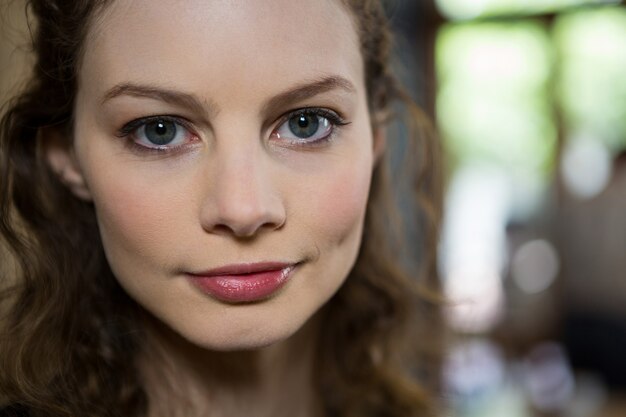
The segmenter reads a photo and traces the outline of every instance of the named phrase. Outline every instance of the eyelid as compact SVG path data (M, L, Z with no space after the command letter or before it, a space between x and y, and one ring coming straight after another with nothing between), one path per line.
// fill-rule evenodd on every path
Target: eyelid
M117 133L117 137L126 137L134 133L138 129L143 126L151 122L161 120L176 123L182 126L197 136L192 126L192 123L188 120L179 116L171 115L154 115L142 117L132 120L121 127Z
M349 124L339 113L328 108L320 107L304 107L287 112L279 118L271 132L270 137L272 141L288 147L306 149L310 149L327 145L331 141L336 137L342 127ZM279 132L288 124L291 119L302 115L311 116L326 119L330 127L329 131L326 135L316 138L310 137L304 138L288 135L283 135Z
M172 115L151 115L132 120L121 127L116 134L116 136L125 139L125 145L133 152L141 154L158 154L162 155L169 154L173 154L181 152L193 145L195 141L188 142L177 145L148 146L140 144L136 137L137 131L151 122L162 121L173 123L180 126L191 136L199 140L199 136L194 128L193 123L183 117Z
M344 117L338 112L324 107L303 107L288 112L279 118L276 124L274 129L280 126L291 118L295 116L303 114L308 115L315 115L327 118L333 125L338 126L343 126L348 124L351 122L346 121Z

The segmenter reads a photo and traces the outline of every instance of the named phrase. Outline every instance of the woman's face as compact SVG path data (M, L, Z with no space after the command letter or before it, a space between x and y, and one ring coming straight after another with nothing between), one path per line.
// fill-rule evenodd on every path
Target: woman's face
M182 2L146 0L117 0L92 23L79 73L79 88L75 111L75 162L93 201L107 258L121 286L145 309L187 340L209 349L228 350L260 347L285 339L301 327L342 285L355 261L360 242L374 159L374 145L367 106L359 41L349 13L338 0L189 0Z

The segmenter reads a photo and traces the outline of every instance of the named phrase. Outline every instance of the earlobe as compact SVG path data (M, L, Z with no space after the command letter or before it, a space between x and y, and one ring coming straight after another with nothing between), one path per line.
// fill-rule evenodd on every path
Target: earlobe
M52 170L63 184L78 198L87 201L91 201L92 197L85 181L81 170L78 164L69 140L56 128L42 128L39 132L47 162Z

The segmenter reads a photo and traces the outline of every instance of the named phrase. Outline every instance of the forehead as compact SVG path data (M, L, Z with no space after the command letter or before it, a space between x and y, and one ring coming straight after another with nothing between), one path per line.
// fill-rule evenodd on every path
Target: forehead
M123 81L138 81L172 84L194 91L203 85L226 86L232 82L251 91L259 91L267 84L299 82L303 79L315 79L324 74L336 74L352 79L355 84L362 84L362 60L355 25L345 5L339 0L186 0L182 1L162 0L116 0L102 11L93 22L85 44L85 51L80 78L86 82L97 80L95 88Z

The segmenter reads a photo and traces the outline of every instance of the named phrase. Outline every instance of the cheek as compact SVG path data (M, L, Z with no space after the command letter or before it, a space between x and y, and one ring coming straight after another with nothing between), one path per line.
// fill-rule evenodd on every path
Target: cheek
M184 211L189 209L189 198L185 201L181 186L171 187L165 182L156 183L141 179L145 176L119 168L114 174L105 177L93 176L90 185L94 200L103 244L113 270L122 269L126 271L146 271L157 266L171 268L175 263L176 247L175 240L184 238L186 228L183 220L189 215Z
M317 243L320 250L346 246L354 252L358 248L366 207L369 191L371 176L371 165L365 160L360 164L345 163L342 168L334 171L332 175L326 177L320 185L310 192L308 197L304 200L307 205L305 209L311 231L317 238Z

